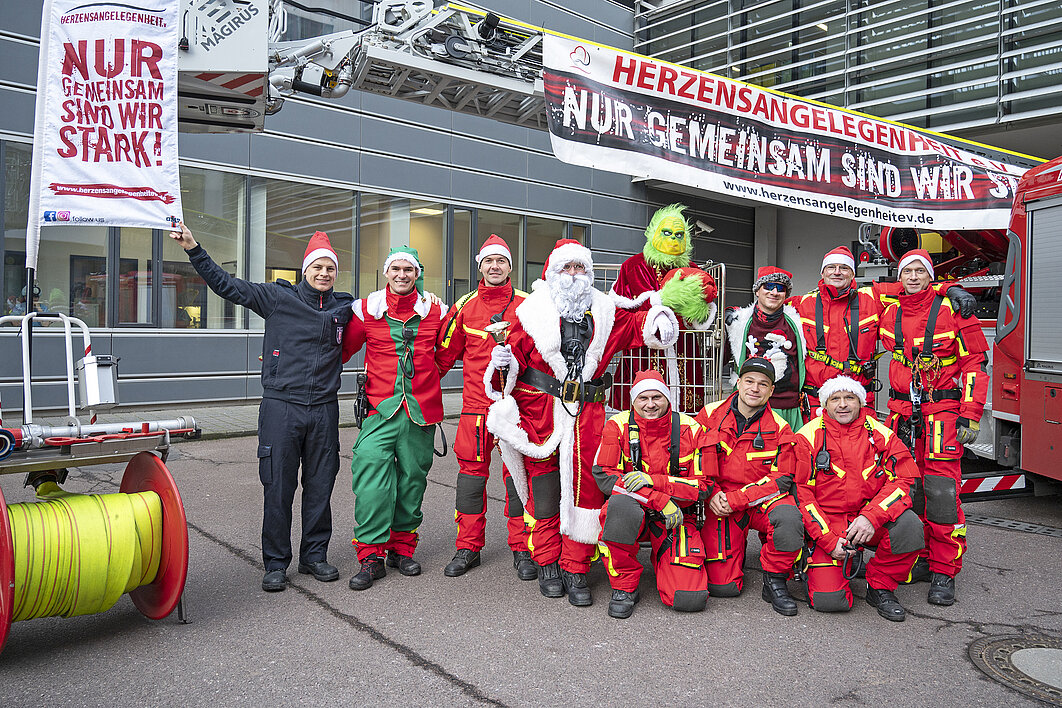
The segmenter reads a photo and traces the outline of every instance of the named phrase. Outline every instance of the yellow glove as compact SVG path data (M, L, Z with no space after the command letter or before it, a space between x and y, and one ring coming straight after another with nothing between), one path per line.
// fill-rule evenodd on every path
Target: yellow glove
M669 500L665 506L661 511L664 517L665 528L669 530L674 529L681 525L683 521L683 514L680 508L677 507L672 500Z
M962 417L959 417L956 422L956 441L961 445L967 445L975 442L979 435L979 422Z
M653 485L651 477L643 471L632 471L625 474L622 480L624 488L630 492L634 492L644 487L652 488Z

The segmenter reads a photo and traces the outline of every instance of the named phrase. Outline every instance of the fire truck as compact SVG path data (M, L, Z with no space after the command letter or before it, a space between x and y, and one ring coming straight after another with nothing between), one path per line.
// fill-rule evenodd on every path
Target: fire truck
M361 28L293 41L280 41L288 22L283 0L182 0L179 113L182 132L261 131L266 117L282 109L285 99L297 94L336 99L351 90L363 90L538 129L547 129L541 76L543 35L549 31L454 2L435 5L429 0L381 0L374 5L371 20L345 17ZM1053 465L1055 433L1062 432L1062 311L1046 288L1062 269L1062 157L1028 171L1017 188L1009 230L921 232L915 229L859 227L863 276L884 276L909 249L924 247L938 255L937 276L953 278L980 298L978 313L991 349L986 368L991 378L991 391L978 442L968 447L962 491L965 500L1029 494L1047 494L1062 491L1062 467ZM343 17L334 11L307 8L291 1L289 5Z

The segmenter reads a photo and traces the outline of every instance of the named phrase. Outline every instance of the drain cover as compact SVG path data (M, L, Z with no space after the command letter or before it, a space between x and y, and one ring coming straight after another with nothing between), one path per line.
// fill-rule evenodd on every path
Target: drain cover
M972 643L969 649L969 655L974 664L987 675L997 681L1024 694L1052 704L1062 706L1062 640L1044 636L1024 636L1018 635L982 638Z

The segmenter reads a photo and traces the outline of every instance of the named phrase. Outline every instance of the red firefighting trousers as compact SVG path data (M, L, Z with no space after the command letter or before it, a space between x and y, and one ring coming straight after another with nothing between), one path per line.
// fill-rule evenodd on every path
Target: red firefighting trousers
M703 546L693 518L688 518L677 528L670 531L666 530L662 521L643 519L637 541L647 540L651 543L650 560L655 570L658 591L662 602L669 607L674 606L675 591L696 592L707 592L707 576L703 566L704 558ZM611 587L615 590L630 592L637 590L643 570L642 564L638 561L639 543L625 544L602 540L600 544ZM607 505L601 512L602 525L605 521Z
M925 415L924 435L916 442L915 458L922 476L922 485L925 496L924 510L919 499L915 498L915 509L924 523L926 546L919 554L929 561L930 570L953 577L961 571L962 557L967 548L965 517L959 498L961 472L960 461L963 450L955 438L957 411L945 410ZM893 430L898 430L900 416L893 412L888 421Z
M456 548L480 551L485 543L486 511L486 486L494 445L494 437L486 428L486 410L462 412L453 446L454 453L459 463L455 517L458 528ZM528 549L524 518L524 509L513 485L507 468L503 464L502 471L506 492L505 514L507 521L509 547L515 551Z
M853 598L849 583L843 576L841 561L834 560L828 552L816 545L810 557L807 569L809 602L813 608L828 611L837 611L852 608ZM866 581L868 586L884 590L894 591L899 583L906 579L918 555L917 551L895 555L891 550L888 532L884 527L878 530L867 545L876 547L873 557L866 564ZM848 516L830 517L826 520L832 531L843 536L855 514ZM844 599L841 605L842 593Z
M774 528L768 520L769 510L779 505L796 506L792 496L785 495L771 502L768 508L756 507L724 517L716 517L709 512L701 533L705 547L706 559L705 565L710 591L717 594L735 595L741 591L743 584L743 567L746 550L746 538L750 529L757 530L764 541L760 554L761 566L765 572L779 574L790 574L800 551L788 552L777 551L774 542Z

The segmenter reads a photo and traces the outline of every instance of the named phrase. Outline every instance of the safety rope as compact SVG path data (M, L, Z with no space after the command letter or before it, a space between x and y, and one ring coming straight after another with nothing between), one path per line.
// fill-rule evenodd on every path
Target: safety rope
M157 493L149 491L130 494L84 495L65 492L53 482L46 482L37 489L40 502L7 505L11 525L15 567L12 621L55 616L69 617L102 612L114 605L122 594L153 582L158 572L162 546L162 503Z

